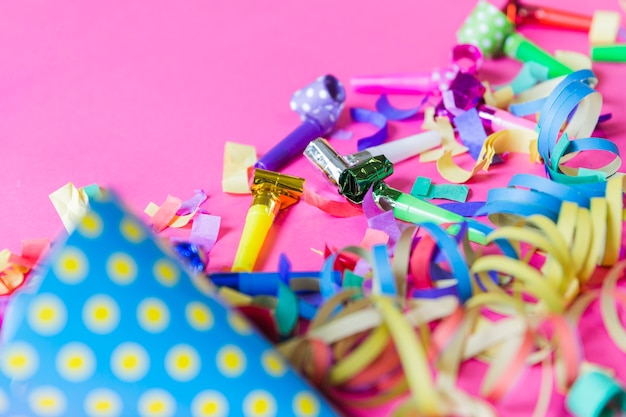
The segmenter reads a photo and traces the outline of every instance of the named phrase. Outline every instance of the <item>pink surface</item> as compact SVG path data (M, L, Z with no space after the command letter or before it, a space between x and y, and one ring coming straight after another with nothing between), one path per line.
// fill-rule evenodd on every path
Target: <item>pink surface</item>
M221 187L223 148L226 141L255 145L261 155L294 128L300 119L288 108L291 94L321 74L331 73L347 84L351 76L428 70L447 65L456 30L475 3L471 1L419 1L371 2L319 0L315 2L195 1L172 2L162 1L111 0L106 2L20 0L0 3L0 168L0 193L0 247L18 251L22 238L53 237L63 228L47 195L70 180L79 187L94 183L117 190L135 212L141 212L150 200L161 203L169 193L184 199L192 195L194 189L203 188L210 197L203 207L223 220L217 243L210 255L210 270L229 269L251 197L222 194ZM367 226L365 218L336 219L303 202L279 216L257 265L258 270L276 270L280 252L286 252L296 270L319 269L323 259L310 248L323 250L325 243L335 247L359 243ZM598 63L594 68L600 80L598 88L604 98L603 112L613 112L614 118L603 125L603 132L623 149L625 144L623 83L626 65ZM478 176L469 183L472 201L483 201L489 188L505 185L513 173L543 174L542 166L528 164L526 155L512 155L505 165L492 167L489 176ZM532 28L521 31L549 51L560 49L588 52L587 34ZM434 183L443 183L433 164L422 165L415 159L398 164L389 184L408 192L416 175L430 176ZM596 9L617 10L617 0L541 1L545 4L589 14ZM521 64L508 60L487 63L480 76L497 84L509 80ZM302 157L283 171L306 178L308 186L321 192L329 188ZM356 151L356 139L373 131L368 125L350 125L345 111L338 126L355 132L353 140L332 142L342 154ZM390 123L390 139L400 138L420 131L420 122ZM347 107L373 108L376 96L354 94L348 87ZM403 106L418 104L419 97L391 97L392 103ZM458 159L471 166L468 154ZM528 415L525 407L517 415Z

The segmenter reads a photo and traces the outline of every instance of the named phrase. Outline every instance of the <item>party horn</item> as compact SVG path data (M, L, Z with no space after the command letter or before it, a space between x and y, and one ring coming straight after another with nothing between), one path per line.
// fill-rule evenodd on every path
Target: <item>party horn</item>
M361 76L351 78L350 83L356 92L380 94L384 93L397 94L420 94L445 90L450 82L458 72L476 73L482 64L482 53L475 45L463 44L453 47L450 67L444 68L437 68L430 72L396 74L392 75L383 75Z
M577 30L586 32L590 29L592 22L592 17L576 13L544 6L525 4L518 0L509 0L503 9L507 16L516 26L529 25L536 25L555 28Z
M514 25L503 12L493 5L484 0L480 0L477 5L463 23L457 34L457 40L461 43L467 43L476 45L486 57L499 57L503 52L508 56L524 62L534 61L548 68L548 77L553 78L573 72L573 70L566 66L548 53L516 31Z
M328 134L336 124L342 109L345 98L345 89L339 80L331 75L323 75L310 84L294 93L290 103L291 109L299 114L302 120L301 124L255 163L255 167L271 171L277 171L302 153L308 143L315 138Z
M336 152L324 138L318 138L310 143L305 150L304 154L307 159L326 176L331 183L338 187L338 192L351 202L360 205L372 184L385 178L393 173L393 165L385 156L381 155L374 156L360 163L363 169L355 170L350 169L352 165L342 156Z
M598 62L626 62L626 44L616 44L612 45L595 45L591 47L591 57L593 61Z
M255 169L251 191L253 195L253 202L247 213L246 220L233 265L231 271L252 271L266 236L273 223L276 214L281 210L295 204L303 193L304 179L257 168Z
M315 146L320 149L315 158L306 157L313 165L324 173L332 183L338 185L339 193L355 204L360 204L370 188L372 189L375 202L384 210L392 210L395 218L408 222L418 224L426 222L432 222L438 224L468 222L468 236L471 241L481 244L485 244L485 234L476 226L477 222L444 209L424 200L402 192L385 184L382 180L393 174L393 165L383 156L378 156L353 166L349 166L348 162L331 147L327 141L315 141ZM455 235L460 229L459 224L454 224L446 230ZM341 169L341 174L337 174Z
M416 224L430 222L441 225L441 224L454 223L446 229L450 233L455 235L460 229L460 223L467 222L468 226L468 237L470 241L481 244L485 244L485 233L475 226L477 222L442 208L417 197L402 192L388 185L381 181L374 186L373 191L373 196L376 203L384 210L393 210L394 215L397 219Z
M440 145L442 140L440 133L434 130L431 130L406 137L402 139L392 141L379 145L370 147L358 152L342 156L349 165L354 165L370 159L375 156L384 155L392 163L397 163L415 156L425 151L436 147ZM304 155L309 160L318 158L319 154L323 160L329 146L327 142L324 138L317 138L309 143L304 151ZM337 172L337 178L346 167L341 167L341 171ZM320 146L318 145L324 141L324 145Z

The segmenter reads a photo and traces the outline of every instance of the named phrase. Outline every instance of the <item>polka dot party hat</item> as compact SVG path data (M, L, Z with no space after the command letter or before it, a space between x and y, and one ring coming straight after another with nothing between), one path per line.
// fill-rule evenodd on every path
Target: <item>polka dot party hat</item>
M209 284L201 276L191 277L174 256L139 220L123 209L113 195L105 193L64 243L58 243L48 257L46 265L13 300L6 313L0 350L0 416L172 417L177 416L335 416L328 404L291 369L276 350L258 334L244 318L216 299Z
M479 48L485 57L489 58L498 56L502 54L504 42L508 36L515 31L514 24L508 19L506 15L495 6L484 0L480 0L470 14L465 20L457 34L457 39L460 44L472 44Z

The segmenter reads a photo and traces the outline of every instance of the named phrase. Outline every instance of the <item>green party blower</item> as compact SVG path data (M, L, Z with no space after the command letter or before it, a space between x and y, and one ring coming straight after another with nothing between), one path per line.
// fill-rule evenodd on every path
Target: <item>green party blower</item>
M485 244L485 234L475 227L477 222L442 208L427 201L402 192L386 184L382 180L393 173L393 165L384 155L374 156L369 159L352 166L328 144L326 140L321 137L309 143L304 153L307 159L326 175L330 182L339 186L339 193L355 204L361 204L369 188L372 188L374 200L382 210L392 210L394 215L397 219L416 224L431 222L439 225L453 223L446 231L456 236L460 229L460 223L467 222L469 239L476 243Z
M595 45L591 47L591 57L593 61L598 62L626 62L626 44L612 44L608 45Z
M485 57L497 57L503 54L523 62L535 62L547 68L549 78L553 78L573 72L573 70L562 63L525 37L515 31L515 26L501 10L486 1L481 0L465 20L457 33L457 39L459 43L472 44L478 47Z
M559 61L554 57L519 33L514 33L506 38L504 45L504 51L507 56L514 58L522 62L534 62L548 68L548 78L554 78L572 73L573 70Z

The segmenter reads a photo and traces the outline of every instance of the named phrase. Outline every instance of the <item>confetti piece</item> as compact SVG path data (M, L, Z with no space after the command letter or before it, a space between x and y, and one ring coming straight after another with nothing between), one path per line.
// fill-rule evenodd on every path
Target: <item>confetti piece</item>
M362 210L356 205L343 201L339 201L328 199L318 194L313 190L305 186L302 198L308 204L318 208L323 211L335 217L351 217L358 216L363 214Z
M221 217L198 212L193 219L191 233L188 240L203 247L206 252L210 251L216 243L220 229Z
M222 178L222 191L235 194L250 194L250 190L248 182L248 169L252 167L257 160L256 150L253 146L240 144L228 141L226 141L224 151L224 162Z
M182 204L182 200L178 198L171 195L167 195L165 202L156 210L152 216L153 226L154 229L157 233L160 232L170 225L170 223L176 218L176 213L180 208Z
M454 117L454 122L461 140L466 147L467 147L470 154L477 161L487 135L484 129L482 121L479 117L476 108L472 108L461 113Z
M449 151L454 156L467 152L468 149L457 142L455 138L454 130L448 118L444 116L435 118L435 108L427 108L425 110L424 121L422 125L422 130L437 130L440 134L442 138L442 147L437 149L426 151L420 154L420 162L433 162L438 160L445 153Z
M417 177L412 187L410 194L416 197L431 199L437 198L450 200L452 201L465 202L469 193L469 187L463 185L451 184L445 184L433 185L430 179L423 177Z
M613 44L616 42L620 25L621 16L618 12L601 10L594 11L592 20L588 35L590 44L593 45Z
M182 216L190 214L195 213L200 207L208 198L206 194L203 190L199 189L194 191L194 195L181 203L181 206L176 213L177 216Z
M89 206L89 199L84 190L75 187L73 183L69 182L49 195L49 197L59 216L67 232L71 233L87 211Z

